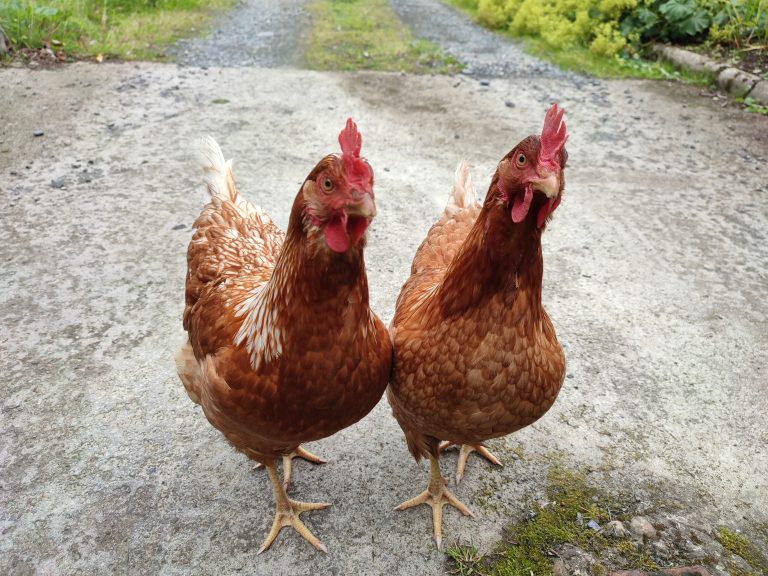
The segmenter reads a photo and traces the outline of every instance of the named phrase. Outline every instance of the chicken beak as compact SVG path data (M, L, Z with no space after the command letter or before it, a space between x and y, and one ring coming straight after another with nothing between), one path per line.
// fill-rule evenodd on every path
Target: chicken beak
M346 207L346 211L349 216L354 216L364 218L369 220L375 217L376 213L376 208L374 199L372 193L354 191L353 194L354 201L350 202Z
M537 190L545 194L550 199L556 198L559 194L560 188L560 179L558 173L553 172L545 174L545 176L537 180L531 182L533 190Z

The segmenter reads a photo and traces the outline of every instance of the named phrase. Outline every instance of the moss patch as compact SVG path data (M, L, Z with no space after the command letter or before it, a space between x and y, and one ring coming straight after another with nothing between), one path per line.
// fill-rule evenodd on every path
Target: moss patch
M726 550L732 554L740 556L752 567L753 571L746 572L742 569L736 566L731 562L728 563L729 574L732 576L759 576L768 574L768 558L753 544L742 535L723 527L718 531L718 539Z
M462 67L454 58L442 54L437 46L424 40L415 39L393 11L386 0L312 0L308 5L311 21L305 55L306 67L318 70L356 70L363 69L383 71L402 71L414 73L448 73L460 71Z
M455 574L479 574L499 576L539 576L553 574L554 551L564 544L573 544L609 565L629 569L633 568L656 569L657 565L646 552L640 551L631 541L609 538L587 526L592 519L601 525L613 520L628 520L628 515L620 511L626 508L625 503L603 493L587 483L583 474L556 467L548 475L547 504L534 506L529 518L506 529L504 542L496 553L481 559L473 547L457 544L448 549L451 567ZM607 567L597 563L593 568L593 573L607 572Z

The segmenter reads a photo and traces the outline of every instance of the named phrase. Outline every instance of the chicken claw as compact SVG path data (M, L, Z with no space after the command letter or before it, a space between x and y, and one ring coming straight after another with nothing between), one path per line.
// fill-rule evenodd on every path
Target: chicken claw
M466 464L469 454L475 451L493 464L498 466L502 466L501 462L486 448L484 444L480 443L475 445L465 444L461 444L456 473L456 484L459 484L463 477ZM441 453L457 445L455 443L446 441L442 443L439 448Z
M275 493L276 505L275 517L270 531L259 550L259 555L269 548L283 527L291 526L304 538L318 550L327 553L326 547L310 531L299 518L300 514L307 511L325 509L331 505L327 503L306 503L289 499L283 485L280 481L273 461L266 465L267 471Z
M327 462L320 457L313 454L306 450L300 445L297 449L284 456L283 454L283 474L284 478L283 485L286 491L289 489L291 483L292 463L293 458L298 457L314 464L322 464ZM253 469L258 469L264 466L260 463L256 463L253 467Z
M422 504L427 504L432 507L433 515L433 521L434 537L438 550L441 550L442 538L442 508L446 503L451 505L458 509L463 515L473 517L473 513L446 488L446 480L441 476L438 461L436 457L430 455L430 480L427 489L417 496L404 502L394 509L400 511Z

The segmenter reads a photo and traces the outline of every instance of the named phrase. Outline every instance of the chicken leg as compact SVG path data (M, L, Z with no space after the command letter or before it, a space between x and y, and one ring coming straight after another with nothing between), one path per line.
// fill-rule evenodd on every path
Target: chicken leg
M286 491L289 489L291 483L292 463L293 458L298 457L314 464L321 464L326 463L326 460L309 452L301 446L299 446L293 451L286 455L283 455L283 485ZM256 463L253 467L253 469L258 469L264 466L260 463Z
M458 485L462 479L469 454L475 451L491 463L498 466L502 466L501 462L486 448L484 444L480 443L475 445L465 444L461 445L457 464L456 475L456 484ZM446 441L442 443L439 448L441 453L449 449L454 446L459 446L455 443Z
M430 480L427 489L419 495L397 506L395 510L401 511L420 504L427 504L432 506L434 538L438 549L441 549L442 535L441 522L442 524L442 508L446 503L451 505L458 509L463 515L472 517L473 513L446 488L446 480L441 476L439 465L438 456L430 454Z
M276 503L276 513L271 529L258 552L260 554L269 548L282 528L286 526L291 526L304 538L318 550L327 553L327 549L310 531L299 518L300 514L307 511L324 509L331 505L327 503L306 503L293 500L288 497L283 484L279 479L274 460L269 462L265 466L274 490Z

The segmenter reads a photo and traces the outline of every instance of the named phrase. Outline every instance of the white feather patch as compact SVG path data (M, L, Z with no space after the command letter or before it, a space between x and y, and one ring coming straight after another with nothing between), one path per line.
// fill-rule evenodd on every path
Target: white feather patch
M201 139L196 147L196 158L204 173L204 179L208 192L212 198L221 195L225 195L229 196L232 192L229 188L227 176L231 173L231 161L226 161L222 151L215 139L209 136L206 136Z
M468 164L466 160L462 160L456 169L453 187L447 204L445 210L445 214L450 216L466 208L473 206L477 201L476 192L471 177Z
M261 366L279 358L282 352L282 337L280 329L277 323L277 308L269 299L270 283L268 282L252 290L247 298L235 307L235 317L245 317L235 337L234 342L238 346L245 342L251 365L257 371Z

